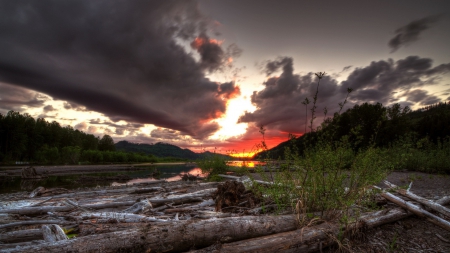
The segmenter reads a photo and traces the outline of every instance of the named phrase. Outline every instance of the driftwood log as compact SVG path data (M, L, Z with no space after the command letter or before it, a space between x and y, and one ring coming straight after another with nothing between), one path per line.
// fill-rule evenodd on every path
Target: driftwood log
M73 210L77 208L77 207L87 209L96 209L113 208L127 206L131 206L137 203L136 201L125 201L123 202L114 202L98 204L83 205L77 206L72 205L60 206L49 206L29 207L25 207L10 209L0 209L0 213L4 213L26 215L34 215L43 214L49 212L64 212ZM166 198L152 198L148 200L150 206L157 207L166 204L179 204L195 202L199 202L203 201L202 197L209 197L217 189L211 188L191 193L180 195L171 195Z
M425 210L421 208L394 195L390 193L386 192L381 192L381 196L394 203L401 207L406 209L410 211L420 217L425 218L430 222L447 230L450 231L450 222L432 214Z
M432 201L416 195L408 190L404 189L401 189L397 186L387 181L384 181L385 184L392 188L396 189L396 192L403 196L407 197L410 199L414 200L423 205L435 211L445 215L450 218L450 209L443 206L438 203Z
M200 248L209 246L217 242L232 242L272 234L295 230L297 228L296 223L295 215L287 215L285 216L247 216L219 219L192 221L182 221L143 225L136 228L127 230L81 237L69 240L61 241L54 243L45 243L38 245L5 250L4 252L42 253L61 252L171 252L180 252L189 250L193 248Z
M33 220L29 221L13 222L12 223L2 224L0 225L0 229L11 227L27 225L47 224L70 224L71 222L60 220Z
M30 229L26 230L23 230L15 231L4 233L0 233L0 242L3 243L13 243L29 241L34 240L42 240L43 238L42 231L39 229Z
M257 253L262 253L281 252L285 253L312 252L320 251L324 248L329 246L337 242L336 238L338 237L339 233L343 233L353 231L362 228L371 228L395 221L412 215L400 208L395 209L379 211L361 217L359 221L350 225L343 231L338 224L324 223L316 226L306 227L293 231L281 233L224 244L223 245L217 244L204 249L190 252L203 253L232 253L236 252Z

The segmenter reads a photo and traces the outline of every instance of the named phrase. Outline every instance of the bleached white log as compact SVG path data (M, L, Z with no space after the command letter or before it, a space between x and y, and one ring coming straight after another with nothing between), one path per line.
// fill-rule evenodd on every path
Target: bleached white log
M445 215L450 218L450 209L447 208L437 203L419 196L418 196L411 192L407 190L403 189L401 189L397 186L387 181L384 181L385 184L392 188L396 189L397 192L402 195L418 202L422 204L435 211Z
M450 222L443 219L430 213L427 211L411 203L397 197L390 193L386 192L381 192L381 196L394 203L412 212L420 217L426 218L426 219L432 223L441 227L449 231L450 231Z
M147 217L147 216L128 213L108 212L94 213L88 212L84 212L77 215L82 219L104 219L106 220L113 219L119 222L123 222L127 223L134 222L166 222L167 220L155 218L156 217Z
M50 224L52 225L45 225L41 227L43 237L46 242L54 243L55 242L68 239L61 227L55 224Z
M135 214L142 213L150 209L152 209L152 206L150 202L146 199L139 201L132 206L122 211L122 213L130 213Z

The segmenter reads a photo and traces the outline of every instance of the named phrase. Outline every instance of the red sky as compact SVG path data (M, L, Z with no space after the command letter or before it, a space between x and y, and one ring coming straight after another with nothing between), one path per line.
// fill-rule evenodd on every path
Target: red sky
M97 136L110 135L115 141L126 140L139 143L166 142L198 152L204 150L251 152L262 139L259 128L264 125L266 142L269 148L288 139L288 133L303 134L306 120L310 119L312 103L306 108L302 102L308 97L311 101L317 89L317 80L314 73L323 71L328 74L321 80L317 104L315 127L322 123L325 106L329 116L340 109L338 104L345 99L347 87L354 89L344 110L356 104L379 102L386 106L396 103L416 109L434 103L450 100L450 14L441 12L450 8L450 2L446 0L426 1L324 1L309 2L289 0L283 1L256 0L190 1L108 1L93 5L91 0L81 0L73 2L61 1L50 5L35 1L24 7L17 1L0 1L0 113L5 114L11 110L58 122Z

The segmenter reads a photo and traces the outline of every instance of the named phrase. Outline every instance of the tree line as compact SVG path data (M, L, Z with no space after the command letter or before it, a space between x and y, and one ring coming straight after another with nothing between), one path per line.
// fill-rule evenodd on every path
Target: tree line
M450 151L450 104L445 102L428 106L413 112L409 107L403 107L399 104L395 104L389 107L385 107L380 103L373 104L365 103L353 107L341 114L337 114L324 120L318 128L303 135L282 143L276 147L256 154L257 159L268 157L275 159L284 159L286 147L295 147L301 157L306 150L312 148L319 142L325 140L331 143L339 143L345 138L355 153L370 147L389 150L395 163L403 164L398 168L425 171L425 168L416 168L420 166L430 168L438 168L434 171L446 171L450 173L449 163Z
M151 155L147 155L139 153L116 151L114 141L109 135L104 135L101 139L100 137L85 133L70 126L61 126L57 121L49 122L42 118L35 119L27 113L22 114L15 111L9 111L6 115L0 114L0 162L3 164L9 164L19 161L42 164L77 164L81 162L92 163L101 163L150 162L155 162L156 158Z

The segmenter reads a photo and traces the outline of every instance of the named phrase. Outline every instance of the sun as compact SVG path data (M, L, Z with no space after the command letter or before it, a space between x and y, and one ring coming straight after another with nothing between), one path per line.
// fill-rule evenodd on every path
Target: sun
M247 123L237 123L240 115L243 115L245 111L254 111L254 106L248 101L241 96L227 101L227 109L225 114L220 118L213 120L221 126L220 130L215 133L210 139L215 139L224 140L230 137L237 136L245 133L247 128Z

